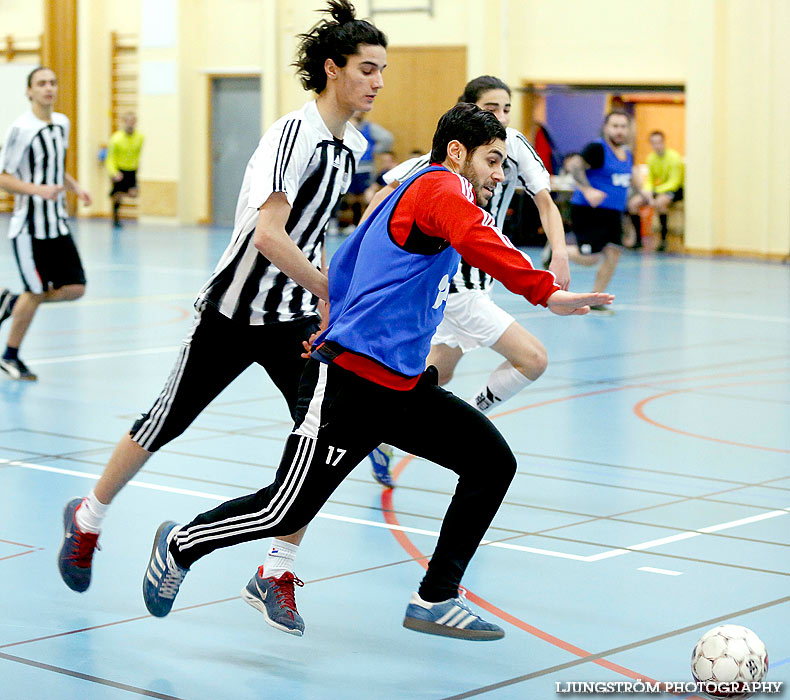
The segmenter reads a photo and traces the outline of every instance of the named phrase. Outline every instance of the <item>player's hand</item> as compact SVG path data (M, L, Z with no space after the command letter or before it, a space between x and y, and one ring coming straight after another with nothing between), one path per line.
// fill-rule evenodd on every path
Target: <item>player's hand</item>
M58 197L65 189L63 185L39 185L35 194L46 200L56 200Z
M122 174L118 173L114 175L112 175L112 181L115 182L120 182L123 178Z
M582 315L587 314L590 310L590 306L607 305L611 304L615 297L611 294L605 293L574 293L563 290L558 290L549 297L547 304L549 310L558 315L564 316L569 315Z
M591 187L583 189L584 196L590 205L590 206L594 208L599 206L603 202L606 197L606 193L600 190Z
M84 190L80 189L76 191L77 198L81 200L85 206L90 206L92 202L92 199L89 193Z
M322 331L320 330L311 334L308 340L302 342L304 350L301 354L301 357L308 360L311 356L311 351L313 344L318 337Z
M556 276L556 283L560 286L562 290L567 290L570 282L570 272L567 251L563 254L556 254L552 253L552 259L548 269Z
M302 358L309 359L311 355L311 351L313 344L318 336L327 328L329 317L329 303L319 298L318 306L317 308L321 321L320 319L319 329L311 335L307 341L302 341L304 351L301 355Z

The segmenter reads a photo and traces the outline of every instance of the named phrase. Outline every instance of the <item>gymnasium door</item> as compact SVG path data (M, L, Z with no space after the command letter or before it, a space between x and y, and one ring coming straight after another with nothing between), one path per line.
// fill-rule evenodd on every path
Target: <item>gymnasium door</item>
M211 144L210 160L211 174L211 219L213 224L232 227L238 195L246 165L261 138L261 90L260 77L211 77L210 116Z
M388 47L388 66L384 73L384 88L377 97L369 118L392 132L395 137L394 149L399 160L407 159L412 148L424 153L430 150L433 135L439 117L454 105L467 81L465 47Z

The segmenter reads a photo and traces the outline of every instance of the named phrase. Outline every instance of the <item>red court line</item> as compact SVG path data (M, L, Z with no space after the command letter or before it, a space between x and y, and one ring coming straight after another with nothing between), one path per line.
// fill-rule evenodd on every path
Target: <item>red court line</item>
M591 652L584 650L521 620L492 604L466 588L466 598L501 619L557 647L580 657L594 656ZM420 552L403 531L397 530L391 530L392 534L410 556L416 560L426 570L429 557ZM654 679L603 659L595 659L593 662L615 672L635 680L640 679L645 682L656 683ZM385 521L392 525L400 525L394 511L392 501L393 489L384 489L381 495L381 500ZM408 455L400 461L392 471L393 480L396 480L405 467L414 459L414 455Z
M0 539L0 543L15 545L17 546L30 548L32 549L36 549L36 547L32 545L23 544L17 542Z
M0 557L0 561L1 561L21 556L31 553L35 551L39 551L41 550L32 549L27 551L16 553L18 554L9 555L4 557Z
M630 384L558 398L543 401L497 413L490 415L491 420L530 409L581 398L630 389L649 388L656 384L695 381L714 378L724 378L732 376L741 377L748 374L783 373L788 371L783 368L762 369L745 372L693 376L670 379L658 379L645 383ZM684 391L693 391L697 389L710 387L694 387Z
M699 386L687 389L680 389L664 392L645 398L634 405L633 411L637 417L654 426L677 434L718 443L746 448L779 453L790 454L790 450L734 441L698 434L672 427L649 418L643 408L649 403L657 399L676 394L693 392L702 389L711 389L752 384L767 383L767 380L762 382L737 382Z

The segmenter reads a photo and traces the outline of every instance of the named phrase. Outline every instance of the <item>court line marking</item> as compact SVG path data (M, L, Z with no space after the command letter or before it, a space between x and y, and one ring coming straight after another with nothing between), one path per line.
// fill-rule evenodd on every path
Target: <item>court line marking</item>
M714 388L772 383L770 379L757 382L752 381L746 382L732 382L721 384L716 384L670 390L649 396L641 400L633 406L633 413L639 418L651 425L680 435L722 444L777 453L790 454L790 450L782 448L759 445L728 440L692 432L671 426L651 418L647 415L644 407L655 400L679 394L692 393L700 389Z
M177 350L179 346L166 346L134 350L116 351L59 357L34 359L28 360L38 365L65 363L95 360L100 359L153 354L165 352L173 352Z
M148 697L157 698L161 700L182 700L174 696L165 694L141 688L72 670L20 657L2 652L0 652L0 659L23 664L35 668L52 672L82 680L91 682Z
M646 566L638 567L637 571L643 571L651 573L661 574L671 576L676 576L683 575L683 572L652 567Z
M790 595L778 599L696 623L648 638L579 658L534 672L455 695L444 698L443 700L460 700L496 690L591 662L603 665L604 657L611 656L675 637L693 631L710 627L719 623L731 621L732 619L779 605L790 603ZM650 679L645 675L640 676L645 683ZM640 675L631 675L636 680ZM690 698L686 695L681 696L685 698Z
M591 563L688 539L790 514L790 508L786 508L680 533L675 535L643 542L590 555L581 555L510 543L482 540L480 545L582 562ZM392 523L383 522L319 512L316 517L331 520L407 533L438 537L440 532L426 529L410 527ZM195 497L222 502L231 497L206 492L156 484L133 479L127 484L140 488ZM0 465L96 480L102 475L98 474L0 458Z

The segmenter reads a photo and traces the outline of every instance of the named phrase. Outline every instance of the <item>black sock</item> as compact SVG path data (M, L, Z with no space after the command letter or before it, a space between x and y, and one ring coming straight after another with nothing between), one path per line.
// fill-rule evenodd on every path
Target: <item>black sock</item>
M119 221L119 216L120 200L115 200L113 204L113 221L116 223L120 222Z
M662 240L666 239L668 231L668 214L660 214L659 217L661 232Z
M18 358L19 349L15 347L7 346L2 359L9 360L14 360Z

